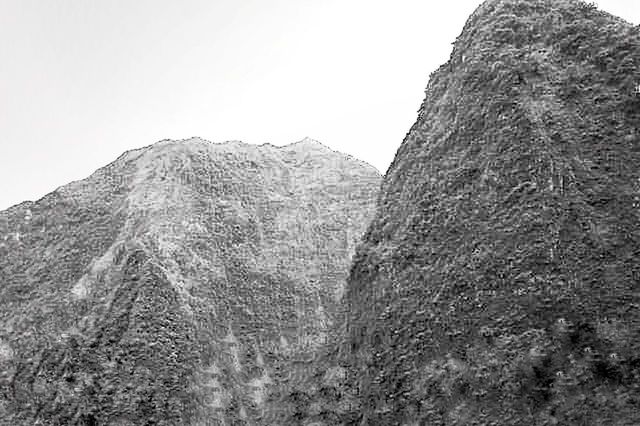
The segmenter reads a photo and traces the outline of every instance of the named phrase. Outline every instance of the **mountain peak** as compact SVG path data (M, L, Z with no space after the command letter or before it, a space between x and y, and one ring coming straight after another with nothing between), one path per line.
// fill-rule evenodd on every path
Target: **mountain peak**
M323 145L318 141L309 137L304 137L303 139L297 142L297 143L308 144L318 144Z
M330 148L318 141L309 137L306 137L301 140L284 146L284 147L298 149L321 149L326 150L330 149Z
M0 390L18 388L18 392L0 392L0 424L24 425L40 423L55 424L230 424L244 416L251 425L277 401L281 371L297 368L289 361L313 353L331 334L330 325L341 322L340 301L357 241L371 217L381 175L340 153L310 149L299 150L234 141L213 143L197 138L162 141L124 154L86 179L69 184L37 201L0 212ZM297 146L322 146L310 139ZM49 394L64 395L63 399L44 398ZM40 386L37 377L48 377Z
M418 117L397 152L381 186L376 215L362 241L352 265L347 293L350 335L346 346L359 373L355 389L360 389L366 424L469 424L481 417L480 424L608 424L615 418L619 424L638 424L633 376L640 373L636 358L640 316L631 303L638 278L625 272L640 268L636 253L640 251L640 236L637 231L640 166L640 98L635 93L640 74L640 33L635 28L583 2L571 0L489 0L471 16L457 40L450 60L431 75ZM430 390L452 388L451 383L459 388L447 394ZM581 401L578 406L563 401Z

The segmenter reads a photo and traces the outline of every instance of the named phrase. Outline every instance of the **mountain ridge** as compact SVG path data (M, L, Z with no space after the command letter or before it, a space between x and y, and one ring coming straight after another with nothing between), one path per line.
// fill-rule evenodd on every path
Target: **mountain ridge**
M374 170L328 149L317 150L259 147L240 143L212 144L196 138L181 142L165 140L144 149L129 151L84 179L63 186L35 202L22 203L0 213L0 305L0 371L0 417L15 425L44 421L62 424L224 424L231 421L264 425L274 409L266 399L275 382L287 381L286 369L290 359L310 353L325 340L331 324L336 321L351 254L371 211L381 176Z
M214 151L224 150L230 147L235 147L241 150L251 150L253 147L264 150L273 150L278 151L289 150L298 146L304 150L310 147L321 147L320 151L339 156L345 156L352 160L357 162L366 167L373 169L379 174L381 173L372 165L351 155L335 150L328 146L310 137L306 137L298 141L282 145L274 145L268 142L261 144L254 144L243 142L239 140L231 140L220 142L213 142L197 136L181 139L164 139L145 146L124 151L112 162L127 161L137 155L141 155L150 150L159 149L164 146L172 145L177 147L196 144L203 144L210 147ZM85 180L92 175L102 169L110 166L109 165L100 167L86 177L71 181L65 184L59 186L43 196L34 200L23 200L2 210L8 210L26 203L36 203L48 195L76 182L80 182Z
M349 332L345 350L356 369L352 374L363 405L359 424L637 424L638 420L635 355L639 327L636 313L638 233L640 98L634 89L640 80L640 30L580 1L486 1L471 15L453 48L449 61L432 74L416 121L402 143L382 183L376 213L356 253L348 281Z

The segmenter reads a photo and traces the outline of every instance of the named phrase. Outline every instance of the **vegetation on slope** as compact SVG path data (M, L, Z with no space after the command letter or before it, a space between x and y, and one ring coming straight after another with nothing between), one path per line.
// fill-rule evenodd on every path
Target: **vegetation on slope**
M639 351L640 216L640 29L578 1L498 0L485 2L469 19L447 63L431 76L419 117L399 149L383 183L376 216L357 251L349 280L349 349L358 368L357 381L363 407L361 424L640 424Z
M267 401L279 373L290 368L289 361L312 354L325 340L335 320L356 240L371 216L380 178L375 169L310 140L282 147L266 145L257 147L235 142L215 144L196 139L178 142L164 141L126 154L85 180L66 185L35 203L24 203L0 213L0 395L0 425L55 424L141 424L248 425L265 424L272 407Z
M274 390L270 396L270 404L274 408L267 424L282 426L303 426L354 425L358 423L361 407L353 375L355 369L347 355L341 349L345 344L345 312L340 312L326 342L310 356L287 359L281 364L280 374L275 381Z

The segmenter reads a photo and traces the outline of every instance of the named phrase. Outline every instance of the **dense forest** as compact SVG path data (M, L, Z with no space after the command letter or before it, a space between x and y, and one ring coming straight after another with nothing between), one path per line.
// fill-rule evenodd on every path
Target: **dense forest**
M640 29L580 1L520 0L485 1L472 15L456 41L449 61L432 74L416 123L411 127L384 179L374 219L356 253L346 297L349 310L347 348L362 408L358 424L483 424L590 424L627 425L640 423L639 375L640 219Z
M0 213L0 425L253 425L276 426L569 425L640 425L640 28L578 0L487 0L471 15L454 44L449 60L432 74L416 120L399 147L384 179L370 166L309 139L282 147L236 143L212 144L203 140L165 141L125 154L84 180L70 183L35 202L24 202Z
M166 140L125 154L85 179L64 186L34 202L24 202L0 213L0 425L236 425L279 424L278 389L296 383L296 374L332 335L336 321L345 322L340 303L355 245L370 220L381 177L374 168L310 139L281 147L269 145L254 146L238 142L215 144L197 138L180 141Z

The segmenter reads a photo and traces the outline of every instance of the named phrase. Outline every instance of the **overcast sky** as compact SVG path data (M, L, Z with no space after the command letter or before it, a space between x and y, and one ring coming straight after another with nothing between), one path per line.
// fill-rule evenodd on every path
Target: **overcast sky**
M403 138L416 117L430 73L447 60L454 40L480 0L431 1L417 0L0 0L0 210L27 199L34 200L73 180L82 179L128 150L166 139L185 139L196 135L216 143L233 139L255 144L268 142L277 145L295 142L307 136L363 160L385 172ZM636 0L601 0L598 6L635 24L640 23L640 2Z

